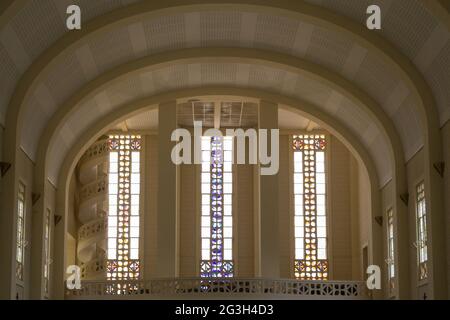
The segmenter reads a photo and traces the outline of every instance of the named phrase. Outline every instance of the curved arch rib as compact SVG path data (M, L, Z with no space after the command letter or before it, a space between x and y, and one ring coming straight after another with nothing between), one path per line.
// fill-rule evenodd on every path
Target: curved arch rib
M64 213L62 222L55 231L55 236L58 240L56 250L58 259L55 263L54 283L58 298L62 298L64 293L64 275L63 271L65 240L67 221L65 214L68 208L67 193L69 189L69 179L79 159L92 143L116 124L131 116L156 107L160 102L176 99L183 99L195 96L219 95L224 96L242 96L257 99L271 101L288 106L290 110L308 117L328 130L346 144L367 171L370 180L371 194L371 206L372 216L379 212L380 198L377 173L372 160L366 149L352 133L343 125L313 105L301 100L267 92L262 90L252 89L243 89L232 87L203 87L175 91L159 94L138 100L112 112L90 127L69 151L66 156L59 174L57 193L57 199L58 211ZM372 218L369 237L372 241L370 249L371 259L370 263L382 264L381 233L381 228Z

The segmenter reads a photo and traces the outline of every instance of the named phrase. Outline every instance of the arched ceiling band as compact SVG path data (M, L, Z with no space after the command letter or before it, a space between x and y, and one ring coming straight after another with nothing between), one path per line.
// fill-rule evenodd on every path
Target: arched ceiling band
M27 5L27 0L2 0L0 3L0 30L16 15L19 10L20 10Z
M170 93L161 94L137 101L109 114L88 129L70 150L64 159L63 166L60 171L57 188L57 211L66 214L68 210L68 193L71 175L78 161L84 152L93 142L113 125L125 119L131 114L142 112L153 105L170 100L211 94L211 90L203 88L180 90ZM376 172L371 159L364 148L358 141L345 127L336 123L331 127L327 125L327 121L336 121L324 114L316 107L298 100L271 94L263 90L243 90L235 88L217 88L214 92L221 95L234 95L265 99L269 101L276 101L285 105L293 105L292 110L299 113L306 114L329 130L348 146L358 160L362 162L363 166L367 171L369 177L371 193L371 200L370 204L372 215L379 212L379 205L380 197L378 189ZM64 290L64 258L65 251L59 251L55 263L54 281L55 285L55 293L63 298ZM379 241L380 230L373 230L374 228L381 229L372 220L369 225L369 237L374 243ZM368 243L372 252L371 263L382 264L381 255L376 245ZM55 232L55 237L64 243L67 225L67 220L64 214L61 228ZM59 250L62 250L66 246L58 246Z
M162 93L139 99L110 113L98 121L82 134L82 136L64 157L65 160L59 172L59 177L57 186L68 184L70 179L66 179L74 169L78 161L83 154L96 139L119 123L131 116L136 115L147 110L157 107L159 103L172 100L186 99L191 97L202 96L214 96L218 95L222 96L239 97L271 101L286 106L289 111L300 114L305 117L309 118L341 140L352 153L363 165L367 172L372 184L377 191L378 187L378 179L376 170L372 159L364 146L360 143L358 138L347 129L344 125L328 115L315 106L307 102L302 100L268 92L263 90L259 90L246 88L226 87L202 87L196 88L185 89Z
M233 8L237 9L242 8L242 10L256 8L264 11L277 11L282 15L305 19L327 27L333 26L368 47L375 50L375 51L397 69L405 71L403 74L405 78L409 79L408 75L417 73L412 66L404 62L406 59L385 41L381 38L365 30L361 30L354 23L332 13L314 6L306 4L302 2L293 4L292 2L267 0L258 2L259 6L255 6L251 1L250 4L233 4ZM185 10L194 7L204 10L215 7L222 2L217 0L214 5L205 4L205 1L182 2L184 6L180 6L180 1L170 1L163 4L157 4L148 2L135 4L123 9L117 10L89 23L79 32L69 34L61 39L40 58L38 62L31 67L27 75L39 74L53 59L57 55L65 48L69 49L74 47L77 40L93 37L93 33L102 32L119 24L124 23L128 19L145 14L160 14L164 11L177 12ZM10 123L21 123L20 119L16 119L19 114L17 109L20 109L22 98L14 99L18 95L15 94L10 107L12 110L8 111L8 119L13 120L8 122L6 136L11 130L8 129ZM30 85L33 81L25 81L27 77L23 77L18 89L19 92ZM432 119L436 112L431 110L432 111L428 113ZM408 82L414 87L414 81ZM434 103L425 105L433 107ZM232 6L230 4L226 5L222 4L222 6ZM186 5L190 3L195 3L192 5Z
M143 69L154 70L168 65L189 64L205 61L225 61L239 63L250 63L263 66L269 66L299 74L305 74L338 92L358 106L362 110L367 113L383 135L390 152L391 173L395 172L397 167L404 163L400 139L390 120L383 111L369 96L339 75L324 68L301 59L294 58L284 54L252 49L234 48L209 48L199 49L195 48L163 53L143 58L127 64L105 73L85 86L62 106L58 110L46 127L39 144L38 161L43 161L47 149L50 145L49 141L55 136L65 123L68 116L78 108L83 101L92 97L123 77L132 77L133 73Z

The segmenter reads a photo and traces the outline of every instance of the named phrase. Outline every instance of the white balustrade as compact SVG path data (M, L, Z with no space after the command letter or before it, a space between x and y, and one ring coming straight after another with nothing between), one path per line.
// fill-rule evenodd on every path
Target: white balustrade
M101 280L105 279L106 269L106 250L107 216L108 184L108 178L105 171L108 167L108 157L109 153L108 144L108 140L104 139L96 142L87 150L80 160L80 164L78 172L78 176L81 186L79 194L78 219L81 225L78 231L77 260L81 268L81 275L82 279L91 280Z
M83 155L80 160L80 163L83 164L87 162L89 162L94 159L107 157L109 153L108 142L108 140L100 140L102 141L98 141L91 146Z
M79 228L78 233L78 241L82 241L90 238L94 238L98 236L97 235L101 234L105 235L105 234L107 227L107 217L101 217L97 219L83 225Z
M99 196L106 196L107 189L108 185L108 179L106 175L104 175L98 179L82 187L79 194L80 196L80 202L82 203L87 200L94 197Z
M240 299L271 299L275 298L286 299L368 299L366 283L362 281L300 281L287 279L235 278L174 278L172 279L165 279L118 281L82 281L82 288L78 290L67 290L65 298L72 299L158 299L164 298L171 299L209 299L219 298Z
M98 251L100 251L95 258L86 263L82 263L81 266L81 275L82 279L104 279L104 276L106 272L106 261L105 256L106 258L105 252L101 250Z

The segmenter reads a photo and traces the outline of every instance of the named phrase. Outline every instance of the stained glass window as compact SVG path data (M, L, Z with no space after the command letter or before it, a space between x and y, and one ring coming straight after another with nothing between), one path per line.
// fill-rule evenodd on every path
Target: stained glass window
M18 200L17 215L16 238L16 275L17 279L23 281L24 271L25 244L25 186L23 183L19 183Z
M109 141L109 163L108 186L109 199L108 220L107 251L107 279L113 280L130 279L135 279L139 278L140 269L139 254L139 231L140 181L140 163L141 137L137 135L111 135Z
M392 295L394 288L395 284L394 280L395 276L394 243L394 223L393 210L391 207L387 212L387 233L388 255L387 259L388 271L388 280L389 290Z
M51 214L49 209L47 209L46 214L45 220L44 239L44 290L47 295L49 292L49 279L50 257L50 232Z
M416 187L416 215L417 241L416 241L418 256L418 275L420 280L426 279L428 274L427 265L428 256L427 247L427 234L426 211L426 207L424 186L424 182L420 182Z
M294 262L294 274L297 279L308 280L326 280L328 276L327 243L326 198L326 183L325 160L326 140L324 135L294 135L292 141L294 163L293 168L294 222L294 253L295 257Z
M208 137L202 137L201 203L201 264L200 268L202 277L233 277L233 266L232 243L233 237L232 202L232 176L233 144L232 137Z

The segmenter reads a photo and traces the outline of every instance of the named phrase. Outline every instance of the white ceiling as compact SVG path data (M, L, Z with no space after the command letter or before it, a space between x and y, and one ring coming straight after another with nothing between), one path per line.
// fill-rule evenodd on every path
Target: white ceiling
M59 106L86 81L113 67L141 56L161 51L199 44L203 46L213 46L220 43L225 46L245 46L287 52L327 67L339 73L367 91L385 110L391 117L402 139L405 150L405 157L409 159L423 143L421 124L411 114L416 112L414 100L407 98L411 95L408 89L401 91L402 95L398 98L396 87L407 88L402 79L376 56L361 49L358 45L334 31L289 18L257 13L251 13L251 20L248 13L231 11L212 11L175 14L153 18L143 18L142 22L137 22L100 35L79 46L75 51L69 52L50 68L48 75L36 88L26 106L25 128L35 127L22 135L22 146L33 160L38 141L28 140L41 136L43 128ZM153 73L153 81L136 78L128 80L134 94L143 90L160 91L166 82L174 82L180 84L186 81L192 84L200 80L206 83L210 80L222 83L256 83L276 91L281 90L291 91L297 88L309 98L320 95L323 99L319 102L325 105L330 90L324 86L320 88L305 82L300 89L295 82L285 78L286 73L261 66L245 69L212 69L213 64L204 64L197 73L186 68L183 73ZM197 20L201 27L198 34L189 34L191 20ZM107 92L110 99L121 98L116 86ZM244 30L254 29L251 39L247 39ZM35 116L36 111L42 112L42 120L37 122ZM135 39L137 29L141 30L142 39ZM410 118L398 121L404 114ZM362 58L354 59L355 51ZM139 48L133 43L141 43Z
M145 131L146 130L152 131L158 129L158 111L156 108L151 110L140 113L129 118L120 123L113 128L116 130L137 130L137 131L141 130ZM280 129L290 129L311 130L318 129L321 127L311 120L299 114L280 108L279 107L278 114L278 123Z
M148 111L140 113L129 118L118 124L114 129L119 130L127 131L128 130L157 130L158 126L158 109L153 109Z
M280 129L294 129L309 130L320 129L319 125L313 121L303 116L281 108L279 108L278 113L278 123Z
M369 115L361 111L361 107L332 90L313 77L294 73L276 68L263 67L264 75L259 81L249 81L253 73L261 72L262 66L258 65L224 62L220 62L218 58L215 62L186 64L182 62L176 65L165 66L151 71L143 69L129 77L125 76L103 91L92 96L88 96L78 109L67 117L65 125L60 133L55 137L54 144L49 152L51 179L56 178L63 159L60 155L65 153L81 136L84 131L91 125L109 113L140 98L153 95L157 93L196 87L205 87L213 85L219 85L237 87L236 73L247 70L246 78L241 78L240 86L262 90L266 90L271 85L277 84L278 90L272 87L271 92L298 98L314 105L321 110L333 117L342 118L347 125L349 130L366 146L369 152L373 156L379 175L381 184L387 181L391 176L390 164L383 155L389 154L388 144L378 127L372 125L372 120ZM32 143L27 150L32 150L38 143L39 131L28 131L26 135L34 138L26 140ZM33 125L27 126L26 130L36 130L38 124L45 121L37 121ZM200 74L199 79L192 79L187 71ZM229 70L225 74L220 70ZM140 83L137 79L146 79ZM283 81L279 83L280 76Z
M340 32L275 12L270 14L250 5L244 12L233 8L200 10L194 6L179 14L162 12L156 17L142 14L139 21L121 25L110 31L93 35L74 44L48 66L44 77L38 79L25 105L23 130L21 134L21 147L34 160L41 135L48 122L62 104L86 83L108 70L146 55L188 47L232 46L255 48L286 53L324 66L346 78L365 91L380 104L393 122L403 143L405 158L410 159L423 144L422 130L413 97L402 77L377 56ZM312 79L274 68L242 64L203 63L194 65L173 66L140 75L112 85L102 92L83 102L80 109L72 115L57 136L49 157L58 164L74 142L87 127L103 115L136 98L166 90L209 84L219 84L254 87L299 97L317 105L340 120L361 139L376 162L381 182L390 176L389 164L381 155L386 154L389 142L384 140L368 115L338 93ZM439 22L424 6L421 0L398 1L394 0L306 0L311 3L327 8L358 22L364 28L365 10L368 4L380 4L383 14L383 27L379 34L391 41L422 73L433 91L439 109L441 125L450 119L450 33L447 27ZM65 28L65 8L70 4L82 5L84 22L110 11L140 1L134 0L29 0L23 9L0 30L0 123L4 124L8 104L16 84L27 69L41 54L67 32ZM51 166L55 182L60 166Z

